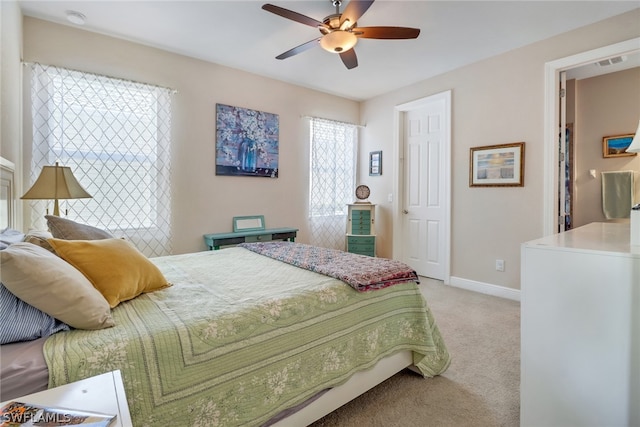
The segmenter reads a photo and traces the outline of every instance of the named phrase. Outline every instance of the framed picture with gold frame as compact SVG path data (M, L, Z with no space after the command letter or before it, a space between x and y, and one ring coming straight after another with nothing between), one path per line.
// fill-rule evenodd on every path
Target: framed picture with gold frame
M525 142L514 143L475 147L471 147L470 152L469 183L470 187L524 187Z
M629 153L625 151L630 145L633 139L634 134L625 134L621 135L607 136L603 137L603 141L602 145L603 149L603 157L606 158L620 157L635 156L638 154L636 153Z

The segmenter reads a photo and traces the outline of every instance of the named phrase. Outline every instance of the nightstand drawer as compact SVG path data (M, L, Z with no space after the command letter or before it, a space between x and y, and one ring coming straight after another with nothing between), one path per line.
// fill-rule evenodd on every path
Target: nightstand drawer
M348 252L353 253L361 254L365 255L374 256L375 251L375 247L372 245L350 245L349 248Z
M354 221L358 220L369 221L371 217L371 212L368 210L353 210L352 213L352 220Z
M245 242L260 242L271 241L272 239L272 235L270 234L265 234L263 235L246 236L245 238Z
M354 254L370 256L371 257L375 257L375 251L372 249L368 250L352 249L353 250L349 250L349 252Z
M375 256L375 236L347 236L347 252L364 255L371 256Z
M363 224L361 225L355 225L352 227L351 234L362 235L370 235L371 233L371 228L369 224Z
M375 243L375 236L349 236L348 235L347 240L349 246L354 245L369 245L373 246Z

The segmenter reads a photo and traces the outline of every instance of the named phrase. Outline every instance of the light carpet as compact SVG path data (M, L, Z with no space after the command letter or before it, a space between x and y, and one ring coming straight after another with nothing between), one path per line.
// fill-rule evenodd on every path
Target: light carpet
M314 423L311 427L345 427L436 426L440 427L459 426L487 427L492 426L514 427L519 425L520 347L520 302L487 295L452 287L431 279L421 278L421 289L432 311L452 357L452 362L448 370L439 377L425 379L408 370L401 372L330 414Z

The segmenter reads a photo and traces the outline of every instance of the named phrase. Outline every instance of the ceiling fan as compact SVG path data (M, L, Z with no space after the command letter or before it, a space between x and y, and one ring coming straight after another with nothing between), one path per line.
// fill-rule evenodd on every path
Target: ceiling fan
M358 62L354 47L359 38L382 39L416 39L420 33L420 29L403 27L378 26L368 27L356 27L357 21L369 8L375 0L351 0L341 14L340 12L341 0L330 0L336 9L335 13L324 18L322 22L296 12L270 4L263 4L262 9L294 21L317 28L322 35L315 39L295 47L277 56L276 59L285 59L305 51L318 45L330 52L339 54L345 66L349 69L357 67Z

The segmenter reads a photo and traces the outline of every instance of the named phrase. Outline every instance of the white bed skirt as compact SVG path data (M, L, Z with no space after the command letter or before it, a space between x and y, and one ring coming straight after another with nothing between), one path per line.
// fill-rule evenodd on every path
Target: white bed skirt
M274 424L273 427L295 427L306 426L323 417L404 369L412 366L412 351L403 351L380 360L372 369L355 373L347 382L330 390L302 409Z

